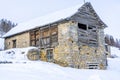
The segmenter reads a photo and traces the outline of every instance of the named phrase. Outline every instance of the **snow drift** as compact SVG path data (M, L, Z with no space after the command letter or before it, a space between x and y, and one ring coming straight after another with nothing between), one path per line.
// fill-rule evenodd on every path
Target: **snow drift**
M4 51L0 51L0 60L11 60L14 62L11 64L0 64L0 80L120 80L119 73L120 75L120 67L119 69L120 63L120 59L119 55L120 51L118 49L114 48L111 49L114 50L110 52L115 52L113 53L119 57L113 58L108 58L108 66L107 70L94 70L82 69L78 69L67 67L62 67L58 65L53 63L43 62L39 60L40 61L29 61L25 56L30 49L34 47L29 47L31 48L22 48L12 49ZM25 54L20 54L23 52L25 52ZM20 62L23 61L22 63ZM15 52L12 52L13 51Z
M2 38L0 38L0 51L4 49L4 39Z
M16 62L24 61L28 60L28 59L27 55L30 50L35 49L39 49L35 47L29 47L27 48L15 48L3 51L0 52L0 61L11 61L13 62L18 61Z

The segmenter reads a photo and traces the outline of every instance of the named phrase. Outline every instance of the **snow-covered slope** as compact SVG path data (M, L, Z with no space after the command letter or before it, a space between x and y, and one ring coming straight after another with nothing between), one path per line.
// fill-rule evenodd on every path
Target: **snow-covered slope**
M13 51L15 52L14 57L12 57L12 54L8 56L12 58L11 59L18 61L11 64L0 64L0 80L120 80L119 73L120 75L120 67L119 69L120 63L120 59L119 57L115 58L108 58L108 69L106 70L94 70L82 69L78 69L66 67L62 67L58 65L51 63L44 62L40 61L30 61L25 58L23 54L20 53L24 51L25 51L25 55L30 48L26 48L22 49L13 49L5 51L1 51L0 54L2 54L0 57L5 58L6 56L6 60L8 57L7 54L5 53ZM117 50L119 49L114 49L114 54ZM118 54L120 51L119 50L116 54L118 57ZM24 60L23 64L22 62L21 64L21 60ZM3 54L6 54L6 55L3 56ZM0 59L3 60L5 59ZM9 60L10 58L8 59Z
M115 55L119 57L120 59L120 50L118 48L112 47L111 48L111 55L114 55L115 57Z
M111 67L119 61L113 60L108 60L110 61L109 64L111 64L108 70L90 70L80 69L76 69L72 68L64 67L59 66L52 63L43 62L39 61L30 62L30 61L26 63L23 64L23 63L4 64L0 64L0 80L120 80L119 73L120 75L120 69L119 69L120 64L118 63L119 65L116 65L116 67Z
M4 39L0 38L0 50L3 50L4 48Z

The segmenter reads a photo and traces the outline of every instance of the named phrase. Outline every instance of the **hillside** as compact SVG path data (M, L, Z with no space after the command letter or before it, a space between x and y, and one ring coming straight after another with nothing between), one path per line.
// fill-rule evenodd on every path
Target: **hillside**
M5 39L1 38L4 33L4 32L0 30L0 51L4 49L4 40ZM1 28L0 27L0 29L1 29Z
M2 38L0 38L0 51L4 49L4 39Z
M1 74L0 80L120 80L119 73L120 75L120 67L119 69L120 63L120 56L118 55L120 52L118 49L114 48L112 48L113 52L115 52L111 54L114 54L118 56L117 58L108 58L108 66L107 70L96 70L78 69L66 67L62 67L58 65L51 63L44 62L40 61L29 61L25 56L28 50L32 48L26 48L22 49L18 48L19 49L12 49L5 51L1 51L0 54L0 61L4 60L2 61L8 60L14 62L11 64L0 64L0 76ZM25 54L21 54L24 50ZM12 50L13 52L11 52ZM14 54L12 53L14 52Z

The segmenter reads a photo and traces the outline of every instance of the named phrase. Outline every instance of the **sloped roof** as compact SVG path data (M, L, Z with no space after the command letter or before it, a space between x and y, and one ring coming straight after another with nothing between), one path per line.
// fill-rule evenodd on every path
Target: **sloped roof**
M18 24L17 26L13 28L2 37L8 37L22 32L36 28L39 26L40 27L54 22L68 18L75 14L77 11L86 6L89 5L91 6L91 4L87 2L88 3L85 3L81 8L79 5L69 8L55 12L41 17L31 20L27 22Z

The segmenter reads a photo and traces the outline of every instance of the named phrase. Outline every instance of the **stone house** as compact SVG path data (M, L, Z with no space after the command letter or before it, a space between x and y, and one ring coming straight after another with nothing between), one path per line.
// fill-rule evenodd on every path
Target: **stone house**
M82 7L77 6L59 11L30 21L25 23L20 24L12 29L6 34L4 35L5 41L5 47L6 49L15 48L20 48L32 46L35 46L39 48L41 53L40 54L40 59L44 61L53 62L63 66L68 66L76 68L95 69L106 69L107 63L107 59L105 51L104 31L104 30L107 26L99 17L93 8L91 4L91 3L88 2L81 6Z

